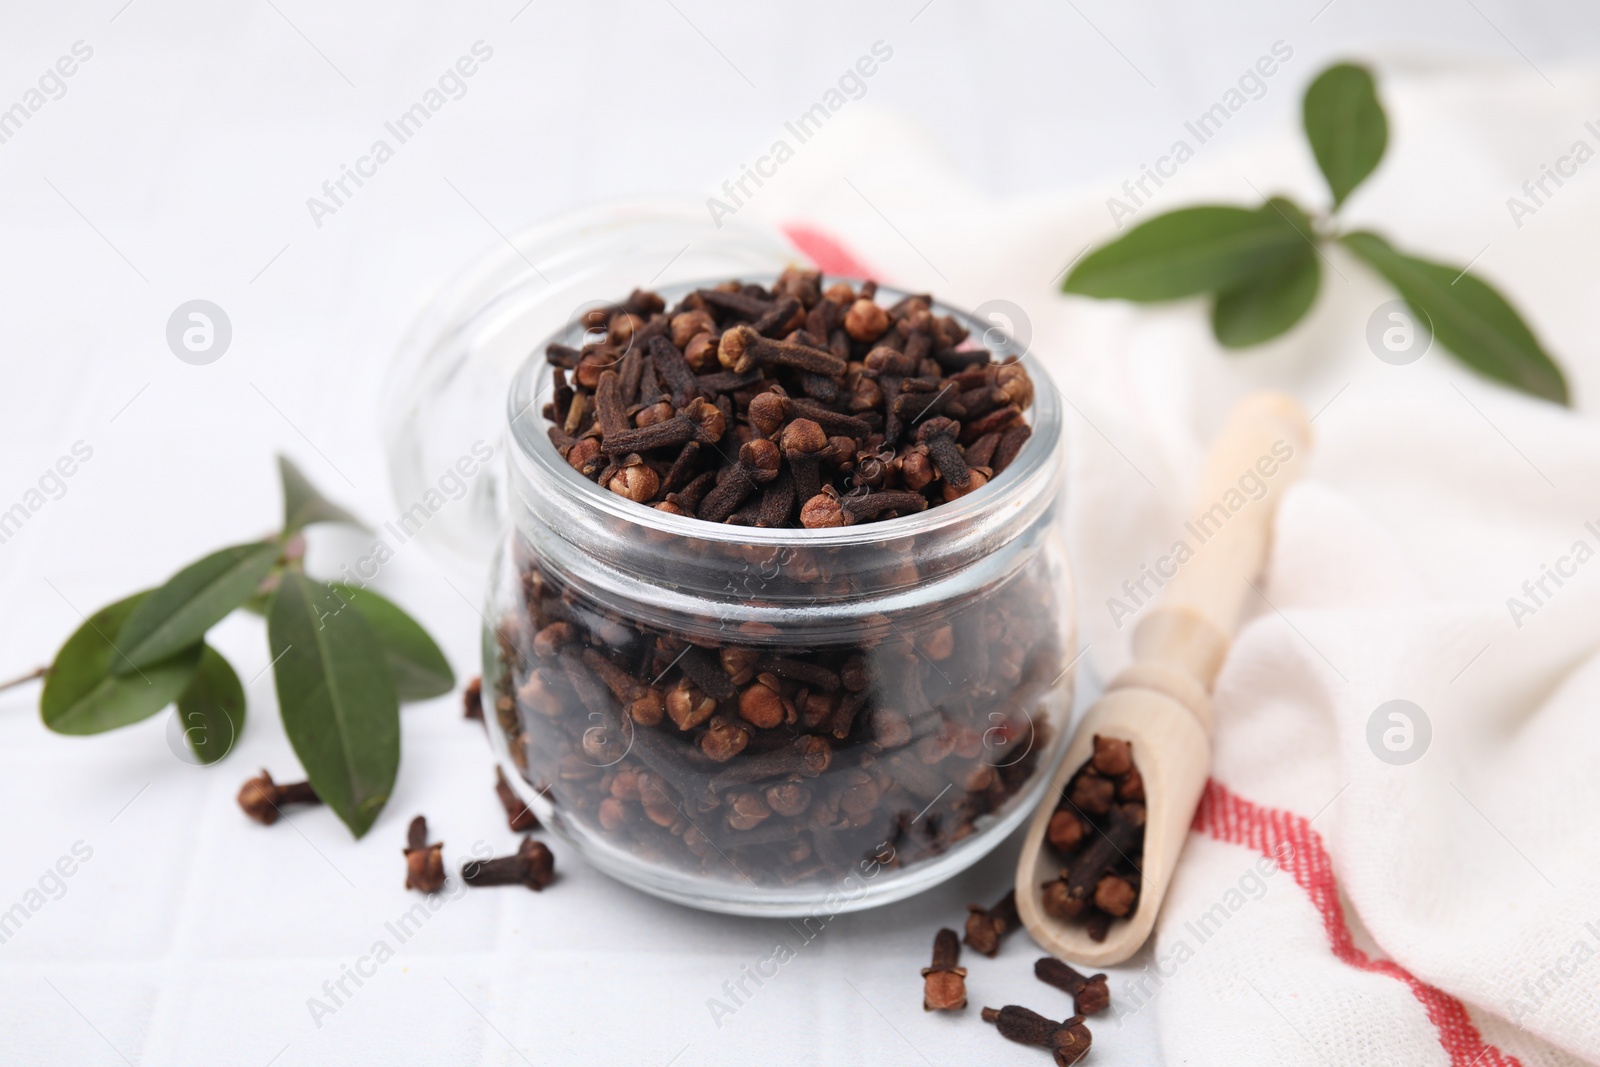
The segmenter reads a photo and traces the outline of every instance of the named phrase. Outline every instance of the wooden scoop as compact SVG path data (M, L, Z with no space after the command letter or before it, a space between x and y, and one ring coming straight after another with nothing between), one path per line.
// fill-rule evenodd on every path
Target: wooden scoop
M1113 965L1132 957L1151 933L1210 770L1213 714L1208 693L1227 653L1240 610L1264 562L1278 499L1302 469L1311 439L1310 423L1297 401L1279 393L1256 393L1234 408L1208 459L1192 516L1180 536L1194 554L1177 567L1133 631L1134 663L1117 675L1080 723L1050 789L1028 829L1017 868L1016 900L1022 921L1036 942L1053 955L1091 966ZM1058 877L1063 861L1045 841L1047 826L1071 778L1092 755L1095 734L1129 740L1146 795L1146 820L1142 856L1131 856L1142 874L1136 909L1127 918L1114 920L1104 941L1092 941L1085 926L1046 915L1042 907L1042 885ZM1173 560L1160 566L1170 574Z

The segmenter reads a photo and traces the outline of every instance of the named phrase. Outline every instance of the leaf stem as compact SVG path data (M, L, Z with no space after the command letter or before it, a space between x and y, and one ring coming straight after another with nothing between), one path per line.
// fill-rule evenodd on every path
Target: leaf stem
M0 682L0 691L6 690L23 685L29 682L45 677L49 670L48 666L40 666L32 671L20 676L4 682Z

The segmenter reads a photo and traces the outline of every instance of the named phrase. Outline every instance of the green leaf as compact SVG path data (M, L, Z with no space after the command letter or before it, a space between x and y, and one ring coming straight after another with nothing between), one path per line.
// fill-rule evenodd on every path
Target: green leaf
M1437 341L1478 372L1525 392L1564 405L1569 403L1568 388L1560 369L1546 353L1531 330L1507 300L1485 282L1457 268L1412 257L1395 250L1383 237L1367 231L1344 235L1342 243L1392 283L1413 310L1427 317Z
M278 460L284 496L284 535L291 534L309 525L322 522L339 522L365 529L365 524L348 511L325 498L298 467L285 456L279 455Z
M281 546L276 540L232 546L218 551L181 570L142 601L115 637L124 657L112 665L114 674L129 675L200 641L211 627L250 598L280 556Z
M1385 113L1377 95L1373 77L1366 68L1351 64L1337 64L1321 73L1306 91L1303 103L1304 128L1317 162L1332 192L1336 211L1350 193L1376 168L1385 151L1388 131Z
M1228 206L1206 206L1178 210L1147 221L1118 239L1088 254L1071 272L1063 283L1063 291L1095 297L1147 301L1161 301L1232 288L1248 279L1297 259L1305 247L1310 231L1300 232L1284 213L1264 207L1255 210Z
M135 723L153 715L177 698L189 683L201 658L201 645L197 643L166 659L123 677L112 673L112 665L125 659L113 643L113 637L149 593L141 592L105 607L86 620L63 644L50 668L41 696L41 715L45 725L54 732L76 735L94 734Z
M220 760L232 750L243 729L246 711L246 701L243 688L236 673L224 657L209 645L204 645L197 671L178 699L178 714L186 742L201 764L211 764Z
M329 583L331 588L365 618L383 649L399 700L405 702L424 700L450 693L455 683L453 672L443 653L422 626L394 603L369 590L340 583Z
M281 715L288 737L318 796L331 807L357 838L367 831L390 796L398 767L400 744L397 696L383 649L361 612L351 609L330 587L293 571L286 571L269 609L268 632Z
M1317 252L1308 245L1298 260L1248 280L1240 286L1218 295L1212 309L1212 327L1217 340L1226 347L1239 348L1262 343L1286 332L1302 318L1314 303L1320 284L1320 265Z

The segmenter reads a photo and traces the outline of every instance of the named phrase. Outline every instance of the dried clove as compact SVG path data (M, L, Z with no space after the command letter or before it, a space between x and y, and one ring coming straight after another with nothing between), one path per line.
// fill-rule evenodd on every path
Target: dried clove
M960 945L956 931L943 927L936 935L933 944L931 965L921 970L924 980L924 1008L928 1011L945 1011L960 1010L966 1007L967 997L965 986L966 968L958 966Z
M1003 471L1013 462L1031 435L1031 428L1026 424L1016 424L1005 430L1001 435L993 454L992 467L996 473Z
M1114 778L1125 774L1132 769L1131 748L1129 742L1119 739L1095 735L1093 739L1093 753L1091 763L1096 772L1109 778Z
M843 323L845 331L856 341L869 342L877 340L891 325L887 312L867 296L853 302L844 317Z
M1094 903L1100 910L1115 918L1126 917L1132 909L1137 895L1137 890L1129 879L1113 875L1106 875L1096 884L1093 896Z
M620 375L616 371L608 370L601 374L594 394L596 422L603 435L614 435L628 429L629 423L624 408Z
M1051 845L1064 855L1070 855L1081 843L1084 833L1084 822L1074 810L1058 810L1052 814L1047 828L1046 837Z
M695 295L702 301L712 307L732 312L736 315L746 319L757 320L772 310L773 305L772 301L750 296L736 289L732 290L716 288L698 290Z
M847 495L839 501L846 523L851 525L876 519L889 510L900 514L924 511L928 505L926 499L919 493L907 490L887 490L879 492L856 495Z
M659 490L660 478L656 471L645 463L640 454L632 453L619 463L615 471L608 477L602 479L608 488L613 492L635 502L644 503L654 498Z
M921 494L907 490L889 490L840 496L831 486L826 486L823 491L807 501L801 512L801 523L808 528L818 528L851 525L874 520L888 513L913 513L922 511L929 505Z
M622 431L594 442L594 451L612 454L642 453L660 448L681 446L692 440L708 444L719 442L726 430L726 418L716 406L697 396L679 414L668 420ZM585 442L581 440L574 447L574 451ZM594 465L591 459L584 466Z
M1113 807L1108 814L1106 824L1092 841L1082 849L1071 862L1067 879L1069 894L1076 899L1088 899L1105 876L1131 861L1142 840L1145 812L1141 805L1127 804Z
M841 377L848 368L846 361L827 351L807 345L786 341L775 341L762 337L750 326L734 326L724 333L719 344L719 358L724 366L736 373L742 373L757 367L787 367L810 373L833 377Z
M827 447L827 437L822 427L815 421L797 417L784 428L781 441L783 455L794 475L794 492L800 499L808 501L820 491L820 455Z
M777 445L769 440L759 439L741 445L736 466L724 469L716 485L700 504L698 516L706 521L721 522L727 519L745 498L759 485L773 480L778 474L781 454Z
M496 766L496 793L506 813L509 828L516 832L538 829L541 824L532 809L524 805L507 780L502 769Z
M1100 973L1090 976L1085 976L1064 962L1052 957L1044 957L1037 961L1034 968L1036 978L1065 992L1074 998L1074 1012L1080 1016L1091 1016L1109 1007L1110 998L1106 974Z
M757 319L751 324L750 329L759 335L770 335L792 321L801 308L800 302L793 297L785 296L768 312Z
M482 887L505 885L522 885L539 892L554 879L554 858L547 846L531 837L524 837L517 852L513 855L469 862L462 867L462 878L469 886Z
M280 819L282 806L294 804L317 804L322 802L309 783L304 781L279 785L275 783L268 772L263 769L257 777L247 780L240 789L237 800L242 810L251 818L265 825L271 825Z
M992 907L987 909L977 904L969 904L965 932L965 943L983 955L993 957L997 954L1002 940L1006 934L1020 925L1014 889L1009 891Z
M720 716L713 715L706 722L706 731L700 736L699 747L706 756L718 763L724 763L741 753L748 745L751 735L750 730L742 725Z
M926 447L931 458L940 475L948 484L958 488L965 488L971 480L971 473L956 441L961 426L952 419L941 416L929 419L920 426L917 433L917 440Z
M1009 1005L1000 1009L984 1008L981 1013L984 1021L995 1024L1002 1036L1016 1042L1050 1050L1058 1067L1070 1067L1080 1061L1089 1051L1092 1041L1091 1035L1081 1015L1075 1015L1059 1023L1020 1006Z
M406 862L405 888L417 890L424 893L433 893L439 891L445 883L445 874L442 859L442 843L427 844L427 826L425 817L419 814L409 823L407 847L403 850Z

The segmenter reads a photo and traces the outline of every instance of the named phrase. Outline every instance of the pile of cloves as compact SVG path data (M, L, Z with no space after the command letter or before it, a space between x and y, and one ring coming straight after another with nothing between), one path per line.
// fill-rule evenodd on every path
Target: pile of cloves
M942 612L919 607L914 619L883 618L833 648L747 622L718 632L714 621L692 636L652 627L566 584L519 539L512 547L520 581L495 630L503 670L483 704L505 733L511 758L523 778L571 825L651 862L746 883L787 886L836 882L864 864L900 868L937 857L979 829L979 819L1002 813L1035 776L1049 744L1062 658L1052 590L1032 576L1019 573Z
M1144 785L1133 759L1131 743L1119 738L1094 736L1092 757L1073 775L1048 826L1047 841L1063 862L1060 877L1043 885L1043 910L1059 919L1082 923L1092 940L1103 941L1113 920L1128 917L1137 907L1145 820Z
M660 510L713 522L765 527L837 527L911 514L979 489L1014 460L1031 434L1023 414L1031 406L1034 386L1021 362L995 362L987 348L967 344L969 329L952 316L935 314L930 295L910 295L885 308L876 302L876 283L825 282L820 272L789 268L770 288L733 281L693 291L669 309L659 294L636 289L623 303L585 313L582 324L598 339L576 348L556 342L545 353L553 368L553 399L543 408L554 446L573 468L612 492Z

